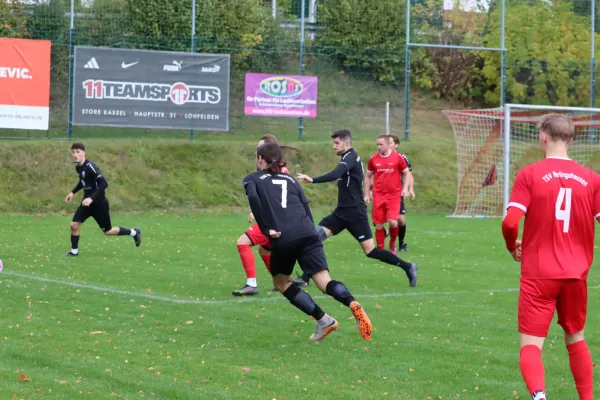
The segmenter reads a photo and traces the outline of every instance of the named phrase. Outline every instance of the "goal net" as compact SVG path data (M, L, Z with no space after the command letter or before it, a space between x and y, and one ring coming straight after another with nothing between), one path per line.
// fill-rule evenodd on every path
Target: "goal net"
M551 113L565 114L574 122L576 129L575 139L569 150L570 158L590 168L598 170L600 166L600 109L563 107L517 105L508 104L503 108L472 110L447 110L443 112L450 120L455 135L458 166L458 190L456 207L452 217L500 217L504 215L513 181L518 171L525 166L543 158L539 145L538 123L543 115Z

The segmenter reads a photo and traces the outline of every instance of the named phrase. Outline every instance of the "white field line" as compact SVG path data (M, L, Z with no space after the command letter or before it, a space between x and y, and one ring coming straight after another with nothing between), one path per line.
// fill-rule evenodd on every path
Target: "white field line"
M226 300L177 299L177 298L154 295L144 293L132 292L111 288L53 279L12 272L5 271L0 274L0 277L7 276L66 286L119 295L142 298L165 302L180 304L208 305L217 304L231 304L278 301L286 300L283 296L279 295L268 297L239 298ZM372 298L404 297L427 296L448 296L483 293L508 293L517 292L519 288L510 288L494 290L496 289L465 291L413 291L393 293L371 294L354 295L357 299ZM317 295L312 299L323 299L328 298L331 296ZM589 286L588 290L595 290L600 289L600 286Z

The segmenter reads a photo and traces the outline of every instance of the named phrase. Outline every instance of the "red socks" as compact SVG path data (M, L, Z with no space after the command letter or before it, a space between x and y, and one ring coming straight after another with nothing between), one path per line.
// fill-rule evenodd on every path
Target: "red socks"
M579 393L579 400L593 400L593 367L591 355L588 347L585 341L580 341L567 346L569 357L570 366L578 393Z
M250 245L237 245L238 250L244 270L245 270L247 279L256 278L256 270L254 258L252 250Z
M520 370L528 390L530 394L540 391L545 392L544 365L543 364L541 354L541 349L534 345L528 345L521 348L520 353Z
M399 233L399 227L397 226L395 227L390 227L389 231L390 237L390 248L394 247Z
M269 272L271 271L270 264L271 256L270 254L266 255L262 255L261 253L261 258L262 258L266 268Z
M385 234L384 229L376 229L375 232L376 239L376 243L378 248L383 249L385 248Z

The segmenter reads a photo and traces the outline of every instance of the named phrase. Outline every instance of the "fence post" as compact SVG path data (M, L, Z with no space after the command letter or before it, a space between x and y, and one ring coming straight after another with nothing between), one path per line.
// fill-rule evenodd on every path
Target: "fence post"
M404 120L404 140L408 141L409 137L410 117L410 80L411 76L410 65L410 22L411 0L406 0L406 36L405 59L405 79Z
M196 0L192 0L192 18L191 39L191 54L195 53L196 39ZM194 140L194 136L195 134L194 129L190 129L190 140L192 141Z
M68 138L72 139L72 132L73 106L73 88L74 84L73 80L74 70L74 12L75 14L74 5L74 0L71 0L70 9L70 18L69 41L69 71L68 104Z
M592 0L591 3L591 45L590 68L590 107L593 108L595 107L595 7L596 1Z
M300 32L300 76L304 75L304 35L305 13L305 0L301 0L301 9ZM301 116L298 120L298 138L300 141L303 137L303 132L304 128L303 123L303 119Z
M386 110L385 131L387 135L390 135L390 101L386 102Z

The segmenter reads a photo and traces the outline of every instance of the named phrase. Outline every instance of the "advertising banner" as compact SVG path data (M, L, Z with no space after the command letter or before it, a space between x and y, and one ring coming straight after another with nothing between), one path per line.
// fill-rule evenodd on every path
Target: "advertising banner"
M0 128L39 130L48 130L49 125L51 42L47 40L39 40L0 38Z
M229 104L230 58L229 54L199 54L131 49L120 49L77 46L75 50L75 64L73 98L73 125L88 125L225 131L229 130Z
M257 116L292 117L317 118L317 110L318 77L310 76L298 76L263 74L247 73L245 77L245 114Z

